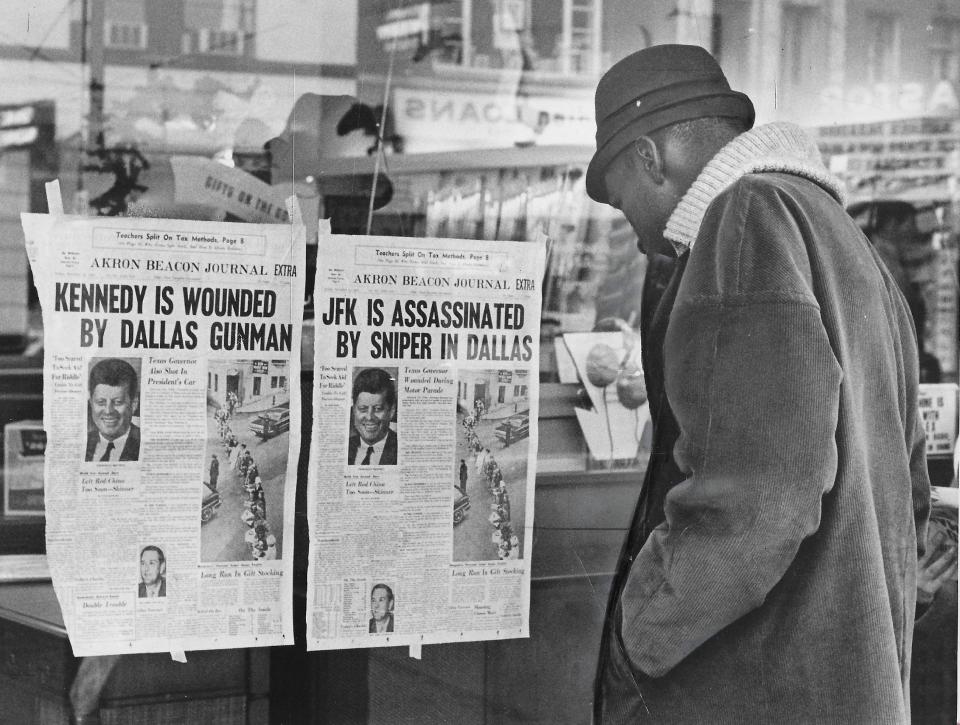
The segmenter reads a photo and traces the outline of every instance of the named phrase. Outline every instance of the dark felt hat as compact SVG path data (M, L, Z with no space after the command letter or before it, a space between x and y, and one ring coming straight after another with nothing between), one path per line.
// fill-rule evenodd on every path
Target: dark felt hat
M741 118L749 129L753 125L755 114L753 105L746 95L732 90L717 61L703 47L687 45L658 45L641 50L624 58L607 71L599 82L595 96L596 138L597 149L588 167L586 182L587 194L596 201L607 202L603 174L610 162L626 147L640 136L679 122L709 116Z

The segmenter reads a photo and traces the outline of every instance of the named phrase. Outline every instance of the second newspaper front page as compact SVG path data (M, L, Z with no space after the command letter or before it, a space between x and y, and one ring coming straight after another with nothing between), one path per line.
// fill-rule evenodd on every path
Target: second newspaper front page
M546 244L387 237L321 235L315 295L317 321L313 421L308 487L308 514L311 534L308 578L307 649L332 649L511 638L529 635L529 593L537 432L540 308Z

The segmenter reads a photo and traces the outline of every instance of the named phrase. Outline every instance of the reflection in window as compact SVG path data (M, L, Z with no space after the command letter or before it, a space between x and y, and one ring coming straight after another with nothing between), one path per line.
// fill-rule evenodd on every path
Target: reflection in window
M125 49L142 50L147 48L148 34L148 27L144 0L106 0L104 7L104 42L107 47ZM76 20L80 20L80 7L74 11L77 15Z
M448 2L389 11L377 18L381 39L401 33L403 28L422 23L427 26L418 40L413 60L418 62L428 58L433 65L556 73L568 75L597 75L601 64L601 0L457 0ZM425 19L420 14L424 9L428 15Z
M787 5L783 8L782 31L782 41L783 47L781 77L782 84L788 91L802 86L809 75L813 62L815 25L817 9L812 7L797 5Z
M182 49L184 53L196 53L243 56L253 54L252 43L254 27L255 7L255 0L194 0L184 4L184 27Z
M868 13L866 16L867 82L872 83L891 82L896 80L899 70L899 24L896 16L886 13Z
M933 19L930 28L931 37L930 46L930 54L932 66L932 76L934 81L949 81L955 83L960 82L960 19L940 18Z
M110 47L132 49L145 49L147 45L147 27L145 23L106 21L106 29L105 36L106 44Z

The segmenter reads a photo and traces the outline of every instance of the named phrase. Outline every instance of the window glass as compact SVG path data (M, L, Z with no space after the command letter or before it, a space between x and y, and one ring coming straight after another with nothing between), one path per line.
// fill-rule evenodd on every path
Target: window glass
M544 280L539 379L542 386L541 471L569 472L644 467L646 419L638 418L636 455L613 461L590 449L575 410L591 408L570 357L570 338L622 322L636 330L665 281L670 265L647 263L622 215L586 197L583 177L594 147L593 95L599 75L629 52L654 43L699 43L719 57L733 87L752 95L760 123L785 119L814 130L832 170L846 179L853 203L906 201L915 207L917 231L900 251L908 275L925 301L924 349L937 360L945 381L957 380L956 263L960 138L960 10L930 0L906 14L864 3L679 0L668 4L626 0L459 0L397 3L392 0L90 0L50 3L9 0L0 47L0 373L14 380L0 397L3 426L41 418L42 322L23 247L19 213L46 211L43 181L59 177L67 212L94 215L142 215L241 222L243 218L213 202L210 189L186 190L174 171L177 158L189 157L247 174L298 198L308 222L324 216L341 233L532 241L542 232L552 239ZM216 372L207 382L213 393L223 390ZM280 375L269 380L271 389L289 385ZM513 384L513 395L527 396L527 385ZM314 233L307 257L318 254Z

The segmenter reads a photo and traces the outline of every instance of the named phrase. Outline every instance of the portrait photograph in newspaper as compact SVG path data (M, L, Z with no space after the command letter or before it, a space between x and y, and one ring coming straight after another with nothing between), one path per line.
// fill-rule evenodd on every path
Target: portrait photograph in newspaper
M289 391L298 389L305 272L305 231L302 223L240 224L145 218L113 218L26 214L21 219L44 318L44 427L48 443L44 460L47 559L75 656L230 648L292 644L292 527L299 442L300 400Z
M316 326L313 423L308 476L308 520L311 533L307 589L307 649L322 650L529 637L529 597L537 431L540 310L546 239L534 243L321 234L315 289Z

